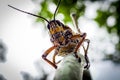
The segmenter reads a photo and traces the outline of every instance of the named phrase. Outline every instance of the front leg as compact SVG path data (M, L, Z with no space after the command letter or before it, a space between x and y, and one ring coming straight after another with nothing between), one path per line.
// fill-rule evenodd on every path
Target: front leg
M53 56L53 63L56 64L56 62L55 58L58 53L56 50Z
M55 59L55 58L58 53L59 52L55 52L53 58L53 63L56 64L60 63L61 61L60 59L57 63Z
M46 49L45 53L42 55L42 58L46 61L56 69L57 67L55 64L46 58L51 51L57 47L55 46L50 47L47 51Z

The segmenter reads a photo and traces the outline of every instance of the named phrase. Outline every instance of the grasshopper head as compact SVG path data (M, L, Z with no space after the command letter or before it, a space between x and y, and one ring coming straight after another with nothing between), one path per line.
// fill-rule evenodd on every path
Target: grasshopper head
M65 25L58 20L53 20L52 21L51 20L47 26L48 30L49 29L51 35L55 34L56 33L63 32L65 30L63 28L64 26Z

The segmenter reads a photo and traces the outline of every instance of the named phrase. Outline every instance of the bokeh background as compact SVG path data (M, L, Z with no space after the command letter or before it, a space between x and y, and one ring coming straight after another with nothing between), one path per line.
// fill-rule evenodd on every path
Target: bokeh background
M46 22L42 20L15 10L7 6L9 4L14 6L20 9L36 14L41 15L49 20L53 20L53 15L59 0L0 0L0 80L53 80L55 69L43 60L42 60L41 56L44 52L46 50L50 47L52 46L50 39L48 30L46 26L47 24ZM60 20L60 21L69 26L76 32L74 25L70 16L71 13L76 13L78 18L77 17L79 28L80 28L82 32L86 32L87 34L87 38L91 40L90 47L88 53L88 55L90 59L91 66L89 70L92 78L92 80L119 80L120 78L120 4L119 6L120 1L118 0L62 0L60 5L59 10L56 16L56 19ZM52 53L48 57L50 60L52 56ZM91 79L86 79L89 80Z

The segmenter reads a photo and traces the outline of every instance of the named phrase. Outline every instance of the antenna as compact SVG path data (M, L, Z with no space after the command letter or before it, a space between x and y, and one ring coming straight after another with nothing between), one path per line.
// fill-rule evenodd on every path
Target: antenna
M55 21L55 16L59 7L61 0L59 0L57 7L54 13L54 19Z
M49 23L49 21L45 18L41 16L33 14L34 13L31 13L21 10L10 5L7 5L10 7L21 12L31 15L36 17L41 18Z

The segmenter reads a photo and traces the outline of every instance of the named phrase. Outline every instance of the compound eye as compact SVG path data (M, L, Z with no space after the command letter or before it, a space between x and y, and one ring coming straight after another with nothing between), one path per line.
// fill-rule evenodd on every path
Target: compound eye
M56 21L59 26L61 26L60 22L58 21Z
M57 24L60 26L64 26L60 21L56 20Z
M47 27L50 31L50 25L48 23Z

